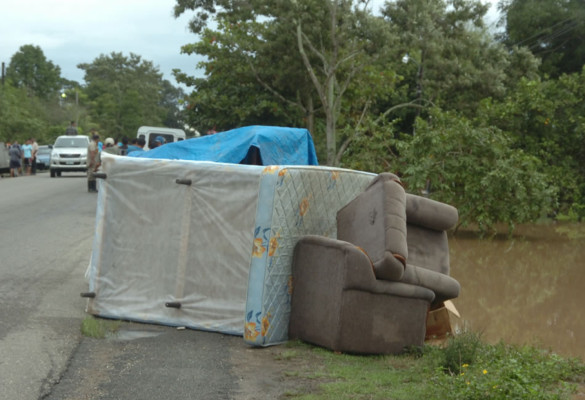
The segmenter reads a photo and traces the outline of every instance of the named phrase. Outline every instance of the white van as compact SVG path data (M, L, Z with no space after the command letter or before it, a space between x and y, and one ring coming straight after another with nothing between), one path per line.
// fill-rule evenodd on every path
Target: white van
M137 138L143 138L146 143L144 147L144 151L150 149L150 144L159 136L163 137L167 143L175 142L186 139L186 134L184 130L180 129L160 127L142 126L137 130Z

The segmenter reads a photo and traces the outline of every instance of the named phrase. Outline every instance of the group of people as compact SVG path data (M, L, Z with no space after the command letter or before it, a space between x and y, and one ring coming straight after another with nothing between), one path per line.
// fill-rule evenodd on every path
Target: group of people
M16 139L13 144L6 144L9 149L10 165L9 164L11 177L15 177L26 174L27 175L36 174L36 160L38 149L38 145L35 138L30 138L26 140L25 144L20 145Z
M100 137L96 130L92 129L91 134L91 138L87 153L87 160L88 192L97 192L97 185L95 175L101 165L101 153L103 152L111 154L124 156L136 151L144 151L145 140L141 138L135 138L129 141L127 137L123 137L120 142L116 142L115 138L107 137L104 142L100 142Z

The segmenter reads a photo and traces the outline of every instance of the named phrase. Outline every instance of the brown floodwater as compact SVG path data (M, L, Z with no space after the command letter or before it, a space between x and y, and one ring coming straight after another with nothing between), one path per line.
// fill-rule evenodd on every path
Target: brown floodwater
M518 226L511 238L505 233L489 239L479 239L473 232L461 231L450 237L451 275L461 283L461 295L453 301L461 316L457 327L479 333L484 340L491 343L502 341L506 343L533 345L551 350L563 356L585 358L585 314L583 310L585 303L585 224L555 224Z

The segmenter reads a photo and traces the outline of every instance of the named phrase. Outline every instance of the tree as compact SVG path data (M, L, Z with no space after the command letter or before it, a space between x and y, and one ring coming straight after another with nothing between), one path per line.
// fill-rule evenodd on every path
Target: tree
M402 174L409 190L414 193L420 193L425 189L430 192L431 198L454 205L459 211L461 225L477 224L481 231L488 232L498 223L507 223L512 231L515 224L534 220L552 213L556 206L556 186L551 178L542 172L543 168L538 158L519 149L512 149L510 139L502 131L492 126L476 126L469 120L451 112L445 113L438 110L432 110L432 122L417 120L417 136L396 144L401 155L400 164L395 164L395 170Z
M199 54L205 56L205 60L197 65L205 70L206 78L193 78L183 72L175 71L175 75L178 81L186 84L194 89L189 98L187 118L190 124L204 130L216 126L220 131L244 125L263 124L283 125L288 124L299 125L303 123L301 114L297 105L286 101L281 93L287 93L289 89L274 84L273 79L282 74L276 74L276 68L286 68L283 62L270 62L276 54L265 56L266 51L262 46L275 45L258 39L269 35L269 23L259 24L250 20L234 24L225 21L223 17L218 17L218 30L205 29L200 33L201 39L198 43L183 46L182 51L188 54ZM281 75L291 89L298 81L290 79L289 68ZM275 96L274 91L277 86L280 93Z
M142 125L161 125L165 117L166 110L161 106L163 98L164 85L161 72L153 66L152 62L143 60L140 56L132 53L128 57L120 53L113 52L108 56L102 54L90 64L86 63L81 64L77 67L85 71L86 93L89 102L88 109L93 119L106 131L108 136L118 137L132 135Z
M49 142L53 139L47 136L48 124L45 103L41 101L35 96L29 96L25 88L16 88L9 85L4 85L0 87L0 141L4 142L17 140L22 144L27 138L35 137L40 143Z
M484 101L478 110L476 119L482 124L490 124L496 126L507 134L511 139L510 146L539 158L542 162L543 170L560 188L559 192L560 212L567 212L570 207L585 207L585 117L585 106L582 100L585 95L585 70L578 74L563 75L557 79L522 79L503 101Z
M325 132L327 165L336 165L340 157L337 133L342 109L345 116L343 126L359 121L359 117L372 101L371 97L382 91L383 87L369 84L380 81L372 71L389 41L387 31L365 6L367 2L343 0L306 0L290 2L276 2L268 0L258 0L249 2L233 1L223 1L179 0L175 9L176 17L189 9L198 11L191 25L194 32L201 32L211 14L216 14L222 32L236 31L232 26L244 26L247 30L245 35L238 37L248 40L233 42L231 46L226 44L218 49L241 58L237 64L232 64L232 70L254 76L260 86L273 95L275 99L301 111L310 122L318 104L319 113L323 116L323 128ZM263 34L254 36L260 40L252 41L254 32ZM359 90L368 86L379 90ZM206 31L204 37L209 38L210 31ZM349 93L357 96L348 99ZM202 87L204 82L195 81ZM268 60L275 60L269 65Z
M509 52L505 47L494 40L483 22L488 6L477 0L434 0L399 0L387 3L382 12L385 19L400 39L399 44L405 64L400 71L406 78L406 82L410 87L410 97L426 100L445 109L462 111L469 116L473 115L480 100L487 97L502 98L505 94L508 68L512 61L518 67L523 66L524 70L518 68L518 73L523 75L529 73L532 63L528 62L523 65L518 59L519 54L525 59L526 53Z
M29 45L25 45L20 47L19 51L13 55L6 72L7 79L16 87L25 88L29 96L37 96L46 99L55 94L60 88L62 79L60 76L60 68L47 60L43 52L39 46Z
M499 6L502 17L501 23L506 29L500 39L509 46L525 46L536 56L542 59L541 72L552 77L557 77L564 73L580 72L585 62L585 11L585 3L581 0L501 0Z

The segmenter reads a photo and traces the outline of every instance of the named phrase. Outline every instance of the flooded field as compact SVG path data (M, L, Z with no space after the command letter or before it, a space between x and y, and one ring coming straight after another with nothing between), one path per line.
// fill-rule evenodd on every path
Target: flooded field
M485 341L492 343L502 340L507 343L529 344L552 350L558 354L585 359L585 224L552 224L548 225L528 225L518 227L511 239L505 234L489 239L478 239L473 233L461 231L450 238L451 264L451 275L461 283L462 289L460 297L454 301L465 325L473 331L480 333Z

